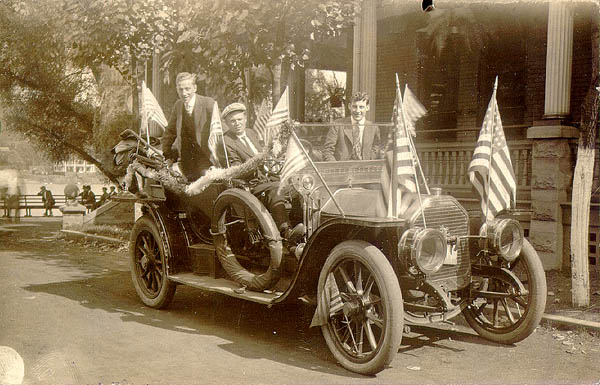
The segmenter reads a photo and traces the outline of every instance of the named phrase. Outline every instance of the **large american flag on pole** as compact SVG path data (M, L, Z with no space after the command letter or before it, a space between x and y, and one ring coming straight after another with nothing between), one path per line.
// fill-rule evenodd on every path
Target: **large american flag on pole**
M265 129L263 133L261 133L263 138L263 142L267 144L274 138L276 137L279 131L280 125L289 119L289 92L287 86L285 90L282 94L272 113L269 117L265 125Z
M511 161L509 151L505 137L499 112L496 98L497 78L493 94L489 103L471 163L468 169L469 179L481 197L481 207L486 219L493 219L499 211L513 207L516 197L516 180Z
M394 104L393 121L395 128L395 132L394 145L396 146L398 183L404 186L409 192L417 192L416 186L415 173L413 154L408 136L406 135L400 114L402 113L402 99L400 95L400 90L397 86L396 95L396 99Z
M159 104L151 91L146 86L144 80L142 83L142 110L145 114L145 118L149 121L154 121L163 128L167 127L168 122Z
M257 133L259 137L259 139L263 141L263 145L268 143L265 141L266 129L266 124L271 116L272 112L270 103L265 99L264 99L261 104L256 115L256 119L254 123L253 128Z
M286 151L285 160L280 175L280 185L282 188L290 177L310 164L308 157L295 133L292 131L288 141L288 145Z
M403 97L402 106L404 111L405 121L408 133L414 137L416 136L415 125L416 121L427 114L427 111L423 105L419 101L414 94L408 87L408 85L405 85L404 95Z

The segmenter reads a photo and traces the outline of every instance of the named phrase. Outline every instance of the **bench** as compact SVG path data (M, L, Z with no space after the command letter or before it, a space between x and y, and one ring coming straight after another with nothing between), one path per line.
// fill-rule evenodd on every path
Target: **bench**
M42 200L42 196L38 195L19 195L19 209L25 209L25 217L32 217L31 209L44 209L43 201ZM52 208L57 208L65 204L65 195L53 195L55 202ZM6 211L6 205L4 200L1 201L1 205Z

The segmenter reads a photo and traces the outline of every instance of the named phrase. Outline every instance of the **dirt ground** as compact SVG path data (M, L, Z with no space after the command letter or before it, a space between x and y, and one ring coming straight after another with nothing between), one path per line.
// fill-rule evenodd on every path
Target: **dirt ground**
M546 307L546 313L553 314L558 314L579 319L583 319L591 321L600 322L600 271L596 270L590 270L590 306L579 309L573 308L571 294L571 277L568 271L558 272L560 271L547 271L546 276L548 291L548 295Z

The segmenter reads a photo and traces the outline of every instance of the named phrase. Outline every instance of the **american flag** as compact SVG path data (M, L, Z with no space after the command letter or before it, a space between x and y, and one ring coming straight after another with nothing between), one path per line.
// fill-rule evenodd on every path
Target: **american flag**
M163 128L167 127L168 122L159 104L155 98L152 92L146 86L144 80L142 83L142 110L145 115L146 121L154 121Z
M210 127L210 131L208 141L208 145L210 152L210 160L214 166L221 167L219 159L224 158L219 156L219 154L224 154L223 132L219 109L217 102L214 102L213 109Z
M266 123L265 128L263 135L263 141L266 145L274 138L277 136L279 129L280 125L289 119L289 94L287 86L285 90L282 94L272 113L269 117Z
M303 152L302 146L294 132L292 132L288 141L284 164L281 171L281 179L280 186L284 186L287 180L296 173L310 164L304 150Z
M343 303L339 289L333 273L329 273L325 283L324 294L328 304L329 304L329 316L332 317L340 310L344 307L344 303Z
M266 124L272 113L270 104L265 98L261 104L258 110L256 119L254 123L253 128L257 133L259 137L259 139L263 141L263 144L267 144L266 140L265 142Z
M481 197L481 206L483 213L487 215L487 219L493 219L499 211L512 207L516 199L516 181L506 140L504 135L496 98L497 78L496 85L491 99L488 106L481 130L468 171L469 179ZM487 206L489 192L489 208ZM488 177L490 182L488 187Z
M411 90L410 90L406 84L404 94L402 105L404 113L407 130L414 138L416 136L415 125L416 121L427 114L427 110L425 108L418 100Z
M401 107L402 99L400 95L400 90L397 86L395 103L394 105L393 120L395 131L395 137L394 144L396 147L397 167L398 183L404 186L409 192L417 192L416 186L415 173L413 154L411 147L410 141L403 127L401 115L402 111Z

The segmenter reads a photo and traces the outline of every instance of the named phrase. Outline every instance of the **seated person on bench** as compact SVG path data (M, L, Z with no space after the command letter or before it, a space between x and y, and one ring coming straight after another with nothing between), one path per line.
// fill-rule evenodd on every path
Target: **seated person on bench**
M233 103L224 108L221 116L225 123L229 129L224 136L224 141L227 149L228 159L231 166L242 164L264 149L259 142L257 133L253 130L246 129L247 118L245 105L241 103ZM283 238L288 240L291 244L295 244L301 239L305 232L304 226L301 222L291 229L289 217L285 204L285 199L282 195L278 193L279 181L270 181L257 170L253 173L244 177L244 180L249 181L257 178L259 183L251 184L251 191L265 206L271 214Z

